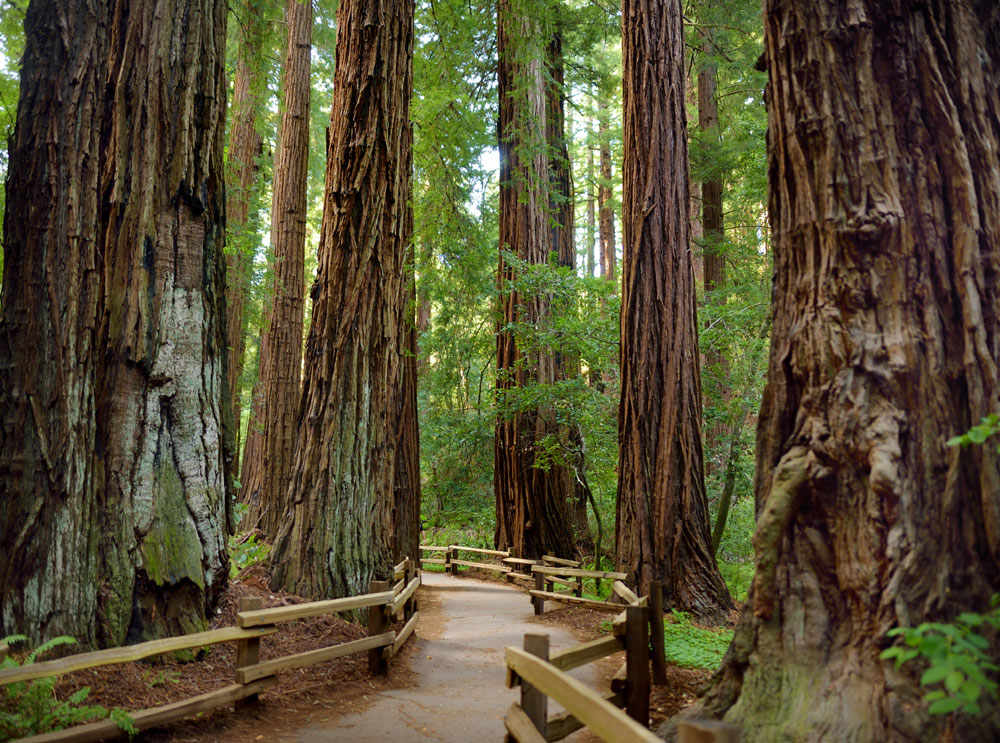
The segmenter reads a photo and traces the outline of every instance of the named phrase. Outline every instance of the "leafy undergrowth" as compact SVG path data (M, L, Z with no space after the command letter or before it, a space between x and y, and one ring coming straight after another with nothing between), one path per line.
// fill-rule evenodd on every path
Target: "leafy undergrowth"
M673 611L671 622L665 624L664 630L665 640L665 654L667 662L683 668L699 668L714 670L718 668L733 637L733 630L726 628L706 628L694 625L685 612Z

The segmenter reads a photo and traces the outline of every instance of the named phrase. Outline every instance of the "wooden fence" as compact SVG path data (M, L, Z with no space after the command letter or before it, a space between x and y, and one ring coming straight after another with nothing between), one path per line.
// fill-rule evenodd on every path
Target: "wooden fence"
M0 671L0 686L113 664L129 662L182 650L196 650L212 644L237 642L234 685L171 704L129 713L137 729L142 730L178 720L228 704L244 705L256 699L259 694L277 683L276 674L280 671L306 667L358 652L368 651L369 670L376 674L386 672L388 659L397 653L416 628L419 616L414 595L421 582L418 562L405 559L393 568L393 581L373 581L368 594L338 599L263 609L259 598L241 597L236 626L152 641L124 647L80 654ZM368 637L263 662L259 660L260 638L278 632L280 623L368 607ZM119 728L108 719L68 729L22 739L22 743L101 741L121 734ZM391 629L392 619L401 614L406 623L398 633ZM0 657L7 651L0 647Z

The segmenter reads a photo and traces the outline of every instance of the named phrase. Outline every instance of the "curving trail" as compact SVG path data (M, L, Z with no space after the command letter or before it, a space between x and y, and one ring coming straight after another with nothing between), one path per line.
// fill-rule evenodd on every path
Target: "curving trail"
M524 632L548 632L553 651L580 643L568 630L547 625L543 627L530 621L533 615L527 595L511 587L425 572L419 597L421 614L408 663L415 679L405 688L382 692L376 701L362 712L341 717L335 721L301 729L294 738L302 743L501 743L506 733L502 719L511 702L519 698L519 690L506 689L503 648L510 645L522 646ZM572 674L596 689L600 682L594 664L574 670ZM574 742L594 740L582 730L564 740ZM560 710L550 701L549 715Z

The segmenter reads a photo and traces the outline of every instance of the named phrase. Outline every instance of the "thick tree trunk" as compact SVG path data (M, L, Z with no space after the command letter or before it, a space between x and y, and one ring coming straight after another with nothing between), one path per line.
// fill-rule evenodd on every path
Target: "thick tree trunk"
M599 128L598 133L599 143L600 177L598 191L598 214L601 275L609 281L616 281L616 262L615 233L612 179L612 159L609 126L609 112L607 104L602 95L598 108Z
M297 417L301 378L304 293L304 266L308 164L312 11L311 0L287 0L285 14L288 31L284 79L284 97L278 147L274 167L271 240L275 259L273 296L266 329L261 340L259 381L253 401L255 425L247 434L248 441L241 479L241 499L250 506L245 517L246 524L258 525L268 540L273 540L282 526L298 424Z
M535 467L537 445L547 436L557 434L553 413L543 410L505 410L515 395L507 394L532 382L552 384L556 377L555 360L550 352L521 350L516 342L513 323L535 324L543 317L547 299L539 294L524 295L510 288L516 273L503 253L509 250L521 260L538 264L547 262L550 245L548 206L549 169L546 154L546 98L543 80L544 54L536 21L515 14L507 0L500 0L498 7L498 69L500 112L500 258L498 267L499 319L497 342L497 393L502 414L498 417L495 444L496 543L500 549L512 548L531 558L547 552L565 556L573 552L573 538L566 507L570 484L565 466Z
M235 461L239 463L241 410L239 382L245 353L245 315L246 297L253 258L250 238L250 218L252 198L259 169L257 163L262 147L262 138L256 127L259 98L255 91L262 87L259 63L265 33L261 16L253 10L250 0L243 3L244 20L241 29L231 108L232 116L226 177L227 187L226 217L227 221L226 283L227 341L227 385L232 403Z
M95 435L94 408L100 257L97 234L100 133L108 42L106 5L49 0L35 0L28 5L16 131L10 142L4 234L3 290L0 319L0 610L0 636L23 632L34 642L69 633L86 647L96 643L94 621L97 599L97 493L100 478L94 462Z
M226 583L226 468L232 445L226 425L229 405L225 374L223 146L226 98L224 61L226 4L220 0L118 0L112 13L106 163L102 173L104 258L100 383L97 395L97 450L103 453L105 482L100 497L102 523L100 605L105 643L117 644L146 637L205 628L206 613Z
M323 223L311 326L308 342L300 419L285 521L272 552L273 584L315 598L365 592L371 580L385 578L392 564L394 486L399 446L395 438L404 367L400 346L407 282L403 265L407 256L409 184L409 103L412 90L413 0L344 0L339 7L334 96L329 138Z
M621 355L622 393L619 417L620 454L616 532L616 561L619 568L629 573L642 594L651 580L662 580L665 605L688 611L703 619L721 619L733 604L713 558L702 467L700 386L694 287L689 253L686 125L682 19L679 1L627 0L623 7L624 174L624 246Z
M949 448L944 441L1000 408L1000 286L1000 104L995 83L1000 75L1000 8L998 4L960 0L915 6L895 3L770 0L765 3L765 49L769 73L769 203L775 262L770 360L757 436L757 570L732 648L700 709L743 725L745 741L870 743L876 741L983 741L1000 739L1000 720L995 703L979 716L929 717L920 701L920 665L878 660L889 628L950 619L961 611L982 611L1000 587L1000 459L992 447Z

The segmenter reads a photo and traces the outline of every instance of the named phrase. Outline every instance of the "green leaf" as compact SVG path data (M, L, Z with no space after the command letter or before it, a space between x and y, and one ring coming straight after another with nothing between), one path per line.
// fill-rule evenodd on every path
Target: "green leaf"
M950 667L939 665L933 665L921 675L920 684L923 686L928 685L942 681L946 678L950 671Z
M979 426L971 428L966 435L971 442L977 444L981 444L985 442L988 437L988 432Z
M947 674L944 680L945 687L949 692L954 693L958 692L962 685L965 679L964 675L958 671L952 671Z
M962 701L956 698L947 698L943 699L939 699L931 703L928 708L928 712L933 715L949 714L962 706Z

